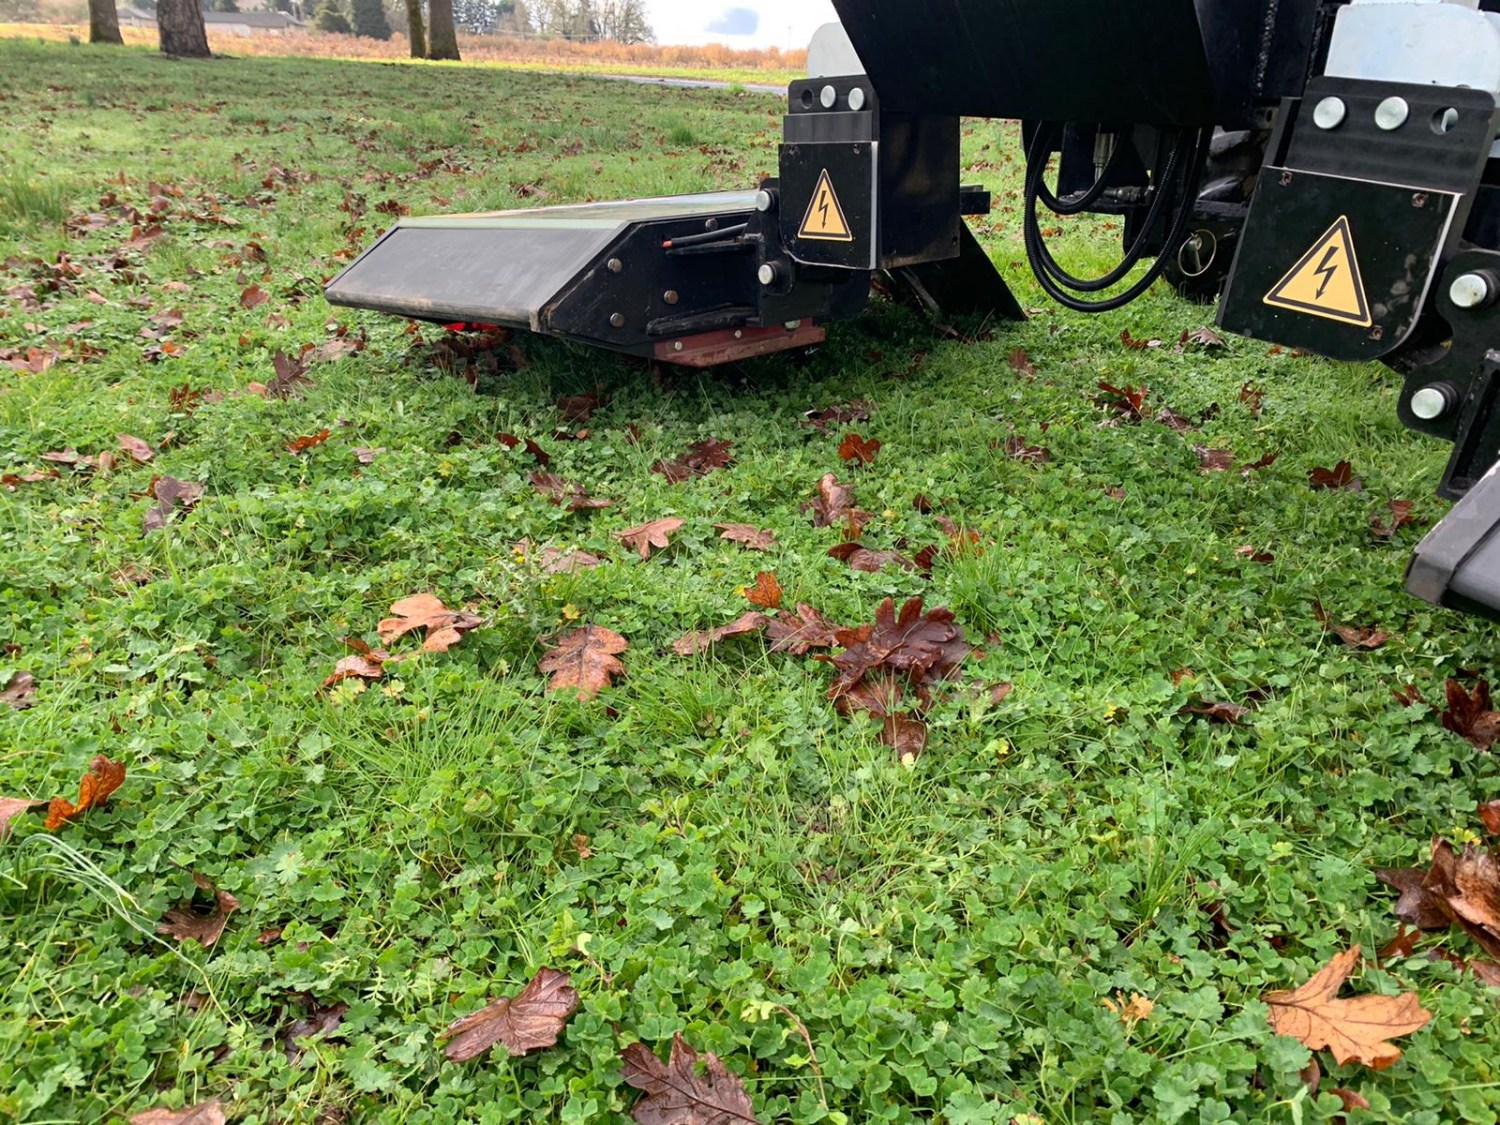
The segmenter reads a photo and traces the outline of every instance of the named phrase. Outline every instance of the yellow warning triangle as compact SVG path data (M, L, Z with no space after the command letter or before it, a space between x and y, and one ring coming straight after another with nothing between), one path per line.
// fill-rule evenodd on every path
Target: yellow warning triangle
M1372 321L1347 216L1341 216L1279 281L1263 299L1265 304L1322 318L1362 327L1371 327Z
M798 237L804 239L852 242L854 238L838 200L826 167L821 172L804 218L798 232Z

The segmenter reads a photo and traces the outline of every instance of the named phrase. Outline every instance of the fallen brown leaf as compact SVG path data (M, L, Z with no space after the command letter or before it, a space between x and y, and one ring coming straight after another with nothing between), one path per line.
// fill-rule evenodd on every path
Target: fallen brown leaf
M211 948L221 936L230 915L240 907L238 899L230 893L219 889L205 876L194 872L194 881L199 889L213 898L213 906L207 914L198 911L190 899L166 911L157 927L157 932L180 941L191 939L198 941L204 948Z
M614 501L592 497L582 485L547 472L531 472L530 479L533 487L553 504L565 507L568 511L590 511L610 507Z
M450 1061L465 1062L482 1055L498 1043L503 1045L511 1056L520 1056L555 1045L567 1021L577 1009L580 998L566 973L543 966L515 997L497 999L481 1010L451 1022L439 1038L447 1041L443 1052Z
M217 1097L190 1107L174 1110L162 1107L152 1108L129 1117L129 1125L225 1125L226 1118L221 1099Z
M299 454L307 450L318 446L326 442L330 436L330 430L326 427L315 434L297 437L286 443L285 448L293 454Z
M1333 958L1309 980L1294 990L1267 993L1263 998L1268 1007L1271 1027L1278 1034L1296 1038L1312 1050L1328 1047L1339 1065L1354 1060L1376 1069L1384 1069L1399 1059L1402 1051L1388 1040L1414 1032L1429 1023L1432 1014L1421 1007L1415 992L1397 996L1369 995L1337 1000L1336 995L1359 961L1360 946L1356 945Z
M805 603L798 603L795 613L784 611L777 615L768 626L768 636L772 642L770 651L805 655L810 649L832 647L840 627L826 619L819 610Z
M766 614L756 611L747 611L733 622L707 630L688 632L673 643L673 651L680 655L687 656L699 654L726 638L751 634L765 629L771 620Z
M1351 462L1340 460L1332 470L1318 466L1309 473L1309 486L1316 490L1334 490L1361 491L1363 487L1362 481L1353 475Z
M1391 538L1400 528L1413 522L1412 512L1414 505L1412 501L1400 499L1392 499L1387 506L1391 516L1387 519L1378 511L1370 515L1370 525L1372 533L1380 538Z
M10 832L12 819L36 807L43 805L45 801L0 796L0 841L6 839Z
M114 761L103 755L97 755L90 761L89 771L81 778L79 799L76 805L61 797L53 798L49 803L45 828L49 831L54 831L86 811L103 805L114 791L122 784L126 774L126 768L123 762Z
M155 455L155 449L144 440L130 434L120 433L117 437L120 448L137 462L143 463L151 461Z
M677 1032L673 1039L668 1062L664 1065L644 1043L633 1043L622 1050L623 1081L644 1093L630 1110L638 1125L733 1125L737 1122L757 1125L754 1108L738 1076L731 1074L714 1053L704 1053L702 1074L698 1069L699 1055Z
M847 462L855 462L867 465L872 463L883 444L877 439L867 439L856 432L851 431L843 439L838 448L838 457Z
M0 702L18 710L24 710L35 705L36 681L30 672L18 671L11 674L0 689Z
M828 473L819 480L815 499L802 505L802 511L812 509L814 514L813 527L833 526L843 521L856 511L853 489L839 482L834 474Z
M539 671L551 675L548 691L575 689L581 700L592 699L617 676L625 674L625 667L616 657L628 649L628 641L620 635L600 626L590 625L559 635L539 663Z
M721 531L720 538L732 542L738 542L748 549L760 551L769 551L778 544L773 531L760 529L751 524L735 523L720 523L713 525Z
M257 284L253 283L242 291L239 301L240 307L244 309L252 309L270 300L271 295Z
M1471 693L1457 680L1449 678L1446 683L1447 710L1441 714L1441 723L1443 727L1468 739L1473 745L1482 750L1490 750L1500 739L1500 713L1492 709L1488 682L1480 679Z
M746 598L751 604L768 609L778 609L781 605L783 590L774 572L761 571L756 574L755 584L746 591Z
M1320 602L1314 601L1313 606L1314 614L1326 632L1334 633L1344 644L1354 648L1375 649L1384 645L1390 638L1390 633L1372 626L1359 626L1341 625L1334 622L1324 609Z
M461 640L462 635L485 624L484 619L465 611L450 610L432 594L422 593L399 600L391 606L390 611L394 616L380 621L377 626L377 633L382 641L388 644L410 632L419 629L426 630L422 650L432 652L446 652Z
M621 540L624 544L637 550L642 560L651 558L653 549L666 549L670 544L670 536L682 527L684 522L681 518L669 517L650 521L614 534L614 538Z

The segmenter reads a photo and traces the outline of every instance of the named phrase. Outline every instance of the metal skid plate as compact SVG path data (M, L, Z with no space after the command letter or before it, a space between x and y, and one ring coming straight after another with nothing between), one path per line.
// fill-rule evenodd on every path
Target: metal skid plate
M1500 620L1500 462L1496 463L1419 545L1408 569L1407 588L1411 594L1437 604L1475 612Z

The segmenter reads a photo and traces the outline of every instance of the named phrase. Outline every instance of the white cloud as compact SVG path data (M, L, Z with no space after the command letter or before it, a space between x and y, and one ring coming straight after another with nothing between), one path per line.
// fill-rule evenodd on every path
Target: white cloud
M647 0L648 15L660 44L694 44L717 42L740 48L780 47L794 49L805 49L815 29L824 23L836 21L837 17L830 0L709 0ZM708 30L710 26L748 27L751 23L742 15L728 23L722 22L731 9L742 9L759 17L752 34L728 34Z

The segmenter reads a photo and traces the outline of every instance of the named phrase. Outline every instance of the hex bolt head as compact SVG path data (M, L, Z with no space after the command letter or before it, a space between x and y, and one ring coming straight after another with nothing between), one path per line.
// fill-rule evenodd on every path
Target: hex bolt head
M1343 100L1335 96L1326 96L1318 102L1313 113L1313 121L1319 129L1331 130L1339 126L1345 119L1347 112L1347 107Z
M1406 100L1398 96L1392 96L1383 100L1377 105L1374 115L1375 124L1381 129L1388 131L1400 128L1408 120L1410 109Z
M866 103L866 96L864 90L860 87L855 87L849 92L848 99L848 103L850 110L858 112L863 109Z
M1435 421L1447 413L1452 407L1455 396L1452 388L1445 384L1430 384L1413 393L1409 406L1413 415L1424 421Z
M1489 277L1480 272L1467 272L1456 278L1450 286L1449 297L1453 304L1461 309L1472 310L1488 304L1491 299L1493 292Z
M832 84L823 86L819 96L820 104L826 109L832 109L837 101L837 90Z

